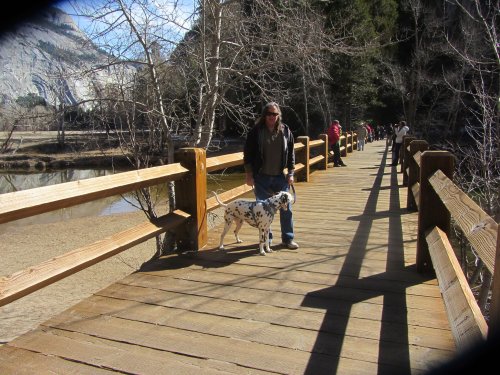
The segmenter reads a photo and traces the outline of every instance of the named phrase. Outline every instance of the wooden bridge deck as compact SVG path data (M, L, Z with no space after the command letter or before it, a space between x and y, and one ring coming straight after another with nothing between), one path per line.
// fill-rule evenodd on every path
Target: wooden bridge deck
M256 230L246 225L242 229L243 244L234 244L230 233L226 238L227 255L215 250L221 227L210 230L208 246L196 256L178 255L166 257L115 283L0 348L0 373L69 373L96 374L116 372L131 374L360 374L419 374L450 358L455 349L436 279L415 273L417 215L406 211L406 188L402 188L402 175L390 167L384 140L367 144L365 151L354 153L343 159L349 166L311 173L311 183L296 183L297 201L294 207L296 239L300 246L299 250L287 250L274 246L275 252L266 256L258 256ZM279 238L279 221L277 217L272 227Z

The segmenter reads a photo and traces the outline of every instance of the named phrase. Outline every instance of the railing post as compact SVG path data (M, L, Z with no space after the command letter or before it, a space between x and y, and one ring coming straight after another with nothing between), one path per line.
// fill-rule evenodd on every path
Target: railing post
M495 334L496 336L500 335L500 225L498 225L497 230L497 236L496 251L494 267L493 280L491 291L491 302L489 312L489 324L488 337L493 338Z
M431 185L429 179L437 170L441 170L450 180L453 180L454 160L454 155L447 151L425 151L422 155L421 159L420 174L420 189L418 223L417 252L416 257L417 272L432 272L433 269L429 251L425 236L427 230L437 226L449 237L451 230L451 215Z
M409 162L411 155L410 156L409 146L411 142L411 141L416 140L416 137L412 136L404 136L403 139L403 151L402 149L403 156L403 160L401 166L402 166L403 178L403 186L408 186L408 174Z
M325 170L328 168L328 164L329 150L328 138L327 134L320 134L318 138L324 141L324 146L321 153L324 157L324 161L322 163L319 167L319 169L324 170Z
M347 133L343 133L345 134L341 134L340 139L341 157L347 157L347 146L348 142L347 137ZM344 150L342 150L342 145L344 148Z
M309 136L297 136L297 142L304 144L305 147L296 155L296 162L304 164L304 170L297 177L297 182L309 182L310 168L309 160L310 158Z
M410 149L407 163L408 167L408 180L407 187L408 185L407 198L407 209L411 211L416 211L417 207L414 196L412 188L415 183L419 182L420 168L414 158L415 154L420 151L422 153L427 150L429 146L427 142L423 140L412 140L409 145Z
M358 141L358 137L357 133L355 133L354 131L352 132L353 136L352 142L353 152L356 151L357 151Z
M181 148L175 154L175 160L190 171L185 177L175 183L176 207L192 215L186 223L176 234L177 246L180 251L197 251L207 244L207 225L206 192L207 177L206 166L206 153L204 149L196 148Z

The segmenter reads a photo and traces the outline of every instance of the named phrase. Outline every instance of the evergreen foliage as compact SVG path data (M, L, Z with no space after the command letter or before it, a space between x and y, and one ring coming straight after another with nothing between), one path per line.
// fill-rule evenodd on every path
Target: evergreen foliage
M16 99L16 103L25 108L30 109L40 105L41 106L46 106L47 104L44 98L39 96L39 95L32 93L30 93L24 96L21 96Z

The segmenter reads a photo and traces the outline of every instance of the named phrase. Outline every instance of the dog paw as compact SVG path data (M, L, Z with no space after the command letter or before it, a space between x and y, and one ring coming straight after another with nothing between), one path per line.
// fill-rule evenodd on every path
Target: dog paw
M226 250L225 249L223 245L221 246L219 246L218 250L222 251Z
M237 239L236 241L237 243L241 243L244 242L240 239Z
M265 256L267 254L264 252L260 252L260 253L261 256Z

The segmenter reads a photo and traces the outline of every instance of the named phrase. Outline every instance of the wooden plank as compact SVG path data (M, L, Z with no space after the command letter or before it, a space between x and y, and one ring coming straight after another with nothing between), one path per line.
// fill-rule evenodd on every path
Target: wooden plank
M438 170L429 180L435 191L442 200L452 216L487 268L491 274L494 272L494 266L497 242L497 235L498 225L495 220L485 213L481 208L447 177L440 171Z
M243 165L243 152L239 152L235 153L217 156L210 157L206 159L206 165L207 173L209 173L223 169L235 166Z
M325 141L321 139L316 139L318 140L311 140L309 143L309 147L312 148L318 147L324 145L325 143Z
M226 203L233 200L238 198L253 190L253 187L244 184L234 188L218 194L219 198L222 202ZM206 205L207 207L207 212L212 211L220 206L215 197L213 196L209 198L208 197Z
M495 261L496 267L493 276L491 292L492 294L490 307L489 314L489 336L492 337L500 332L500 265L500 245L500 226L498 226L497 231L497 245L496 250Z
M151 308L148 304L137 304L126 309L118 310L110 316L130 321L146 323L159 327L167 327L188 332L193 331L204 334L249 342L313 353L318 350L316 344L319 326L313 330L288 326L286 327L281 324L269 324L254 317L239 319L233 316L221 316L220 312L215 314L202 313L166 307ZM402 352L406 350L400 343L386 340L375 346L373 340L357 336L335 334L328 332L321 333L323 343L321 349L322 353L330 353L341 352L338 354L344 358L356 360L359 356L359 347L365 348L363 360L370 362L377 362L380 347L398 357L400 361L392 359L386 363L382 360L382 364L400 367L404 367L406 359ZM436 356L451 355L446 349L443 353L438 347L431 355L424 347L414 344L411 348L411 367L423 370L427 360L434 361L429 356ZM66 330L72 330L72 324L65 324L62 328ZM79 321L73 320L77 326ZM96 320L101 318L95 316Z
M257 255L257 230L246 225L241 229L243 244L229 244L226 254L216 250L222 225L210 230L207 245L196 254L172 254L145 265L139 271L104 289L46 322L39 328L0 347L31 352L39 355L123 373L162 373L166 367L174 373L189 373L194 366L200 374L214 371L252 374L275 373L297 374L304 373L368 374L381 373L419 374L448 359L454 354L455 347L435 276L415 273L415 264L417 214L400 210L401 203L407 197L400 187L401 176L390 172L376 162L387 150L384 142L373 142L366 146L365 152L350 155L349 167L312 172L309 184L296 183L297 201L293 208L296 238L301 246L297 251L273 246L276 251L264 257ZM273 221L273 231L279 242L279 216Z
M206 198L207 186L206 153L205 149L195 148L181 148L175 152L175 159L184 167L189 171L183 178L176 183L175 194L176 208L188 212L191 216L189 220L175 231L175 238L178 251L197 251L205 246L208 236Z
M88 179L69 182L9 193L0 194L0 224L50 211L68 207L102 198L125 193L146 187L156 185L163 182L177 180L187 173L186 169L177 164L171 164L163 166L155 167Z
M349 317L349 324L346 328L345 321L346 315L342 315L319 310L313 311L292 310L287 308L271 306L266 304L252 304L239 301L221 300L200 296L152 290L132 286L113 284L96 295L76 305L72 308L48 321L44 325L62 328L73 321L89 319L102 315L111 315L127 319L133 319L129 312L134 309L144 309L151 305L178 310L178 315L182 315L184 311L230 318L234 320L241 319L253 320L283 327L297 328L307 330L322 331L338 335L345 335L375 340L380 339L380 322L376 320L353 317ZM450 336L444 335L442 328L427 327L416 325L409 329L405 323L389 323L391 328L384 336L384 340L397 343L436 348L447 350L454 345Z
M419 167L419 169L421 164L421 160L422 152L421 151L417 151L413 156L413 157L415 161Z
M488 327L483 315L478 306L474 296L463 273L452 248L445 233L436 226L433 230L429 231L426 235L432 260L439 283L451 327L456 344L459 349L467 348L478 343L486 338Z
M382 304L389 307L393 305L399 306L400 298L406 299L406 306L409 308L423 308L427 310L437 303L441 302L440 296L434 297L415 295L407 299L405 293L401 290L394 292L390 292L372 291L363 289L363 284L370 282L359 281L360 286L353 288L337 286L333 287L309 283L305 280L301 282L290 280L280 280L268 278L244 276L200 271L192 271L177 278L185 281L228 286L233 286L239 289L244 288L274 292L284 293L303 296L309 294L314 294L316 298L321 298L355 303L362 301L367 303Z
M64 278L134 246L170 229L175 228L187 219L189 215L179 210L177 210L160 218L153 223L148 221L129 229L113 235L106 239L72 251L6 277L0 278L0 307Z
M297 163L295 166L295 171L296 173L301 171L305 168L304 164L301 163Z
M303 143L297 142L295 142L294 145L294 150L296 153L301 151L302 150L306 147Z
M311 166L324 160L324 156L322 155L318 155L318 156L311 158L310 157L309 163Z
M454 155L447 151L430 151L428 150L422 153L420 171L420 187L418 225L417 251L416 262L418 272L434 272L426 239L426 231L437 226L442 230L449 235L451 231L451 216L444 203L434 190L429 179L437 170L441 170L450 177L453 175L454 167Z
M229 374L234 372L219 370L203 359L188 359L184 356L164 351L159 355L158 351L136 345L131 345L75 332L50 329L38 335L27 334L21 339L16 341L15 347L43 354L48 357L59 357L66 358L68 362L77 361L81 363L82 368L84 364L96 368L105 368L112 372L143 374L161 374L168 368L171 373L180 374L199 374L202 369L209 374Z
M417 181L416 183L412 185L411 189L417 208L418 209L420 202L420 185Z
M198 282L181 279L173 279L167 283L164 278L141 275L132 275L121 281L125 284L145 288L151 288L174 293L184 293L216 299L220 299L243 302L251 304L265 301L272 306L291 309L308 311L327 310L331 313L343 315L348 314L357 318L372 319L376 317L379 321L383 311L389 322L406 323L434 328L442 328L447 326L446 315L437 312L444 307L441 299L434 298L428 301L431 303L416 309L407 308L405 298L403 305L400 298L397 305L384 307L382 303L372 300L352 303L352 300L337 300L312 293L308 294L306 302L303 295L276 292L271 290L251 289L230 285L216 287L215 284Z
M249 341L206 334L194 331L176 329L160 325L152 325L145 322L129 321L125 325L122 319L111 317L99 317L91 320L73 322L70 326L66 326L65 329L82 334L109 340L118 341L129 344L131 352L137 346L149 348L163 352L173 352L197 358L210 358L216 361L232 363L241 367L285 374L290 373L304 373L307 367L315 373L326 373L330 366L330 361L327 354L311 353L278 346L272 346ZM378 366L374 363L344 358L344 361L349 362L351 369L359 367L360 373L373 373Z
M71 374L105 375L114 373L113 371L86 365L75 361L71 361L55 356L48 356L29 350L7 346L3 346L0 351L0 373L5 374L27 375L40 374Z

